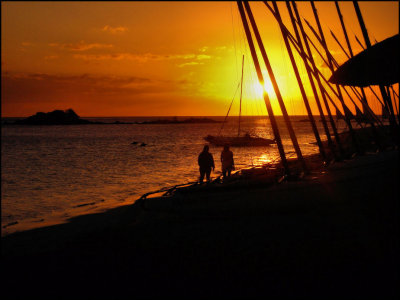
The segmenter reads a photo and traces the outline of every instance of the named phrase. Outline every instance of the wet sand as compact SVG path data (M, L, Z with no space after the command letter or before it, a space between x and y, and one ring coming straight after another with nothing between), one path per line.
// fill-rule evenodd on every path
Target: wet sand
M57 299L87 298L102 299L173 297L178 298L248 298L271 297L279 299L390 299L399 297L398 282L399 253L398 210L399 154L398 149L356 157L315 171L301 180L286 181L266 187L251 180L230 189L208 187L182 190L169 198L157 198L110 210L104 213L81 216L71 219L69 223L12 234L2 238L2 299L31 298L35 297Z

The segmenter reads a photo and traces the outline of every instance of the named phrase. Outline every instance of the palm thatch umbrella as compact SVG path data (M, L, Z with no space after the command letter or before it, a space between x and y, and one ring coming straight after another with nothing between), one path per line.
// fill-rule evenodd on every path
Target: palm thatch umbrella
M364 87L371 85L382 85L387 86L399 82L399 34L384 40L363 51L350 59L342 65L334 72L329 80L329 82L336 84L343 85Z

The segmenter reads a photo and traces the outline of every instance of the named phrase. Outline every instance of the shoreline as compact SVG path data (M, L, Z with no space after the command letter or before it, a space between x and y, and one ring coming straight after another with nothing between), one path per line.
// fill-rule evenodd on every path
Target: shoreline
M77 217L94 214L103 213L118 207L128 205L132 205L136 202L151 195L151 198L160 197L164 194L171 195L171 191L176 191L176 187L183 188L192 185L199 188L205 188L205 186L198 185L194 181L167 187L163 187L158 190L148 192L139 197L134 199L131 197L125 200L124 202L134 201L129 204L117 204L112 205L100 202L89 202L72 207L73 211L61 211L55 214L44 216L41 218L35 218L20 220L2 224L1 229L1 236L5 237L12 234L38 229L45 227L64 224ZM268 178L257 178L265 183L269 180L269 183L276 182L283 179L279 171L283 171L280 161L274 161L263 165L250 166L249 165L242 169L238 169L232 172L231 180L241 180L246 177L252 177L252 172L257 177L264 174L260 174L260 169L266 168L270 173ZM313 169L318 169L323 167L323 163L318 154L311 154L303 157ZM212 177L212 181L217 184L221 183L220 178L223 174L214 173L215 177ZM299 168L295 166L297 159L288 157L291 167ZM252 180L256 179L253 176Z
M119 207L104 212L74 217L68 223L11 234L2 238L3 274L3 295L18 297L39 295L46 298L70 298L77 295L93 298L104 297L130 298L134 295L139 298L170 296L200 298L212 296L233 297L250 297L267 296L316 299L337 298L345 293L350 297L398 297L398 208L399 150L389 150L334 163L299 180L287 181L267 187L244 185L235 189L175 192L171 197L147 199L145 208L138 203Z

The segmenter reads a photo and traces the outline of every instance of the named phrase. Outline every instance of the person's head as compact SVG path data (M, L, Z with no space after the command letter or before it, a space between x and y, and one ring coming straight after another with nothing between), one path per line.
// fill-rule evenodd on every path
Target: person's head
M203 149L203 152L208 152L209 150L209 146L207 145L205 145Z
M224 151L228 151L229 150L229 146L230 145L226 144L224 146Z

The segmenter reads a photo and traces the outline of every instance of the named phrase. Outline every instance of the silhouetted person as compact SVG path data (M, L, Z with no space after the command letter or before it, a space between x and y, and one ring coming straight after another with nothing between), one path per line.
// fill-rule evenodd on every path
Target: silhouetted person
M200 183L203 183L204 177L205 175L208 183L210 180L211 167L214 171L215 166L213 157L211 153L209 153L209 146L205 145L202 152L199 154L198 159L198 164L200 168Z
M225 145L223 150L221 153L221 158L223 177L225 180L227 174L229 178L230 174L231 176L231 171L234 170L234 163L233 156L233 152L229 150L229 145Z

